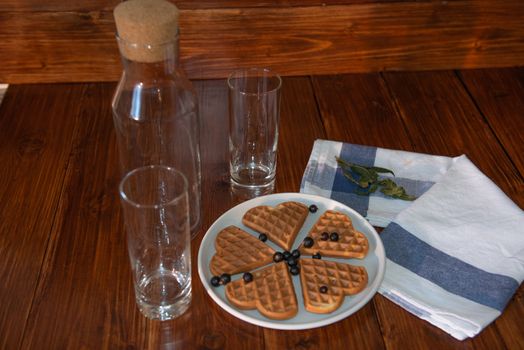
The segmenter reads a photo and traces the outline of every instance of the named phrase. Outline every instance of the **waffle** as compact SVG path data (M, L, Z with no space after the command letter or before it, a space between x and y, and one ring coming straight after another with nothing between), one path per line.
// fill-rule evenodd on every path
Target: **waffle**
M210 264L210 270L215 275L220 275L223 273L234 274L242 272L247 272L270 263L275 252L273 249L250 234L235 226L229 226L220 231L217 236L215 242L216 253L212 258Z
M301 245L300 250L303 254L314 254L319 253L323 256L347 258L357 258L361 259L365 257L369 249L369 244L367 239L364 234L354 229L350 218L344 214L333 210L326 210L311 229L309 235L314 241L313 247L307 248ZM323 232L332 233L337 232L339 237L337 241L326 240L326 241L320 239Z
M260 233L264 233L273 242L286 250L290 250L294 241L308 214L308 207L301 203L289 201L280 204L275 207L265 206L259 206L252 208L245 213L242 220L243 224L251 228Z
M296 315L298 311L298 304L296 298L292 280L285 263L277 263L253 272L253 280L247 283L241 278L226 285L225 294L227 298L232 304L241 309L256 309L263 315L269 318L281 320L290 318Z
M366 287L368 280L366 269L360 266L355 266L343 263L316 259L300 258L301 271L300 277L305 309L313 313L329 313L339 308L342 304L346 295L352 295L358 293ZM321 288L326 288L323 294Z

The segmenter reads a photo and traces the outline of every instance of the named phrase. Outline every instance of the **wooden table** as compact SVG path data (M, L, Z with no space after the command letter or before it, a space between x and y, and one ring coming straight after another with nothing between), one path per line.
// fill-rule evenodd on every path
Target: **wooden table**
M204 232L220 215L238 202L229 193L227 161L227 92L224 80L194 81L200 100L203 179L203 226L193 243L193 301L190 310L177 320L161 323L144 319L136 308L120 207L116 190L119 181L117 156L110 104L115 83L56 84L42 85L10 85L0 109L0 321L0 349L115 349L119 348L204 349L338 349L361 348L376 349L437 348L524 349L524 333L521 326L524 315L524 286L520 288L501 317L475 338L461 342L416 317L379 295L358 312L344 320L323 328L304 331L279 331L252 326L228 315L207 296L197 275L196 256ZM314 140L320 138L448 156L466 155L523 209L524 201L524 68L508 68L470 71L407 72L285 78L283 88L276 192L297 191Z

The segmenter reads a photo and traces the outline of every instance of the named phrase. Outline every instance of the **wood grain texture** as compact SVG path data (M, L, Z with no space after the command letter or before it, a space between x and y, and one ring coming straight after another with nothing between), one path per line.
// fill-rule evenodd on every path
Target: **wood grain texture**
M300 182L312 149L313 142L317 139L326 137L318 112L313 89L308 78L285 78L282 87L282 104L281 111L276 188L276 192L299 192ZM264 333L265 349L315 348L338 349L343 348L382 349L383 344L381 339L369 335L379 332L379 326L372 305L368 305L355 315L335 324L318 329L287 332L284 337L281 331L266 329ZM352 334L351 338L346 336Z
M522 208L524 205L522 177L512 162L459 80L453 72L448 72L390 73L384 73L386 81L390 87L412 140L416 152L454 156L465 154L512 199Z
M522 176L524 176L524 154L523 150L524 140L524 117L522 113L524 110L524 100L522 97L522 91L524 88L524 69L513 69L481 70L465 70L460 72L460 76L466 87L480 110L487 120L490 126L516 166L519 170Z
M328 138L348 142L436 154L455 155L466 153L476 162L484 163L484 169L493 170L487 173L500 185L512 184L504 188L517 203L522 203L521 180L491 130L487 125L457 78L451 73L420 72L416 73L394 73L384 74L385 80L378 74L360 74L313 77L315 90ZM504 348L506 339L512 339L512 344L520 344L520 336L511 336L514 326L509 317L503 339L500 334L499 327L490 326L474 339L461 343L437 328L425 323L421 324L418 318L406 312L399 312L400 308L381 296L373 298L379 319L386 346L391 349L411 348L460 348L473 346L479 349ZM511 304L514 314L521 312L521 301L517 300ZM496 172L488 166L496 161L497 156L502 164ZM515 146L522 151L522 143ZM489 85L489 80L478 80ZM489 157L485 152L492 152ZM479 89L486 87L482 84Z
M200 98L203 181L203 221L201 230L192 242L193 276L193 303L188 312L177 320L163 323L145 320L136 307L116 187L119 180L117 154L109 102L116 84L13 85L9 87L0 111L0 200L0 276L3 282L0 292L4 307L0 308L0 349L54 348L111 349L117 348L260 349L288 348L299 349L331 348L401 349L412 348L480 349L519 349L524 345L520 324L524 316L523 285L502 315L475 338L460 342L379 295L361 310L346 319L326 327L302 331L283 331L264 329L241 321L226 313L209 298L199 280L196 268L197 252L205 231L220 215L240 201L230 194L228 179L227 106L227 88L224 80L204 80L194 84ZM519 115L504 106L521 106L524 90L520 83L520 70L502 69L465 72L404 72L285 78L283 84L277 188L278 192L297 191L314 139L321 138L444 155L466 154L522 207L524 200L522 175L515 155L524 152L524 144L511 142L520 134L520 129L503 127L504 120L493 121L503 113L509 126L516 125ZM507 80L509 98L497 98L498 79Z
M385 79L393 94L407 129L413 140L415 152L453 156L465 154L511 198L522 208L524 204L523 180L493 132L480 113L459 80L453 72L420 72L416 74L406 73L385 73ZM504 348L507 340L513 343L522 341L521 335L514 335L506 330L504 337L496 323L489 326L476 337L465 341L464 345L469 344L477 349ZM402 334L392 337L400 345L403 341L403 337L413 333L412 329L405 329ZM390 303L384 303L381 309L385 318L392 311ZM428 325L424 325L432 328L431 333L440 331ZM516 306L522 312L521 301ZM422 337L415 336L418 342ZM510 304L514 308L516 301ZM524 150L521 144L519 149Z
M320 76L312 78L322 117L323 124L326 130L328 139L332 140L397 149L410 149L411 145L409 137L404 127L402 119L398 115L384 82L378 73L370 74L354 74L331 76Z
M379 73L313 77L315 91L328 139L393 149L412 150L411 138L384 81ZM453 348L455 341L444 332L427 324L421 325L419 319L403 311L385 298L378 295L373 298L373 303L384 338L384 344L387 349L418 348Z
M521 285L519 289L500 317L495 322L497 328L503 339L504 343L508 349L519 349L524 348L524 335L519 326L519 322L514 321L521 318L524 313L524 285Z
M28 320L22 348L33 349L44 343L50 348L110 348L109 344L129 344L138 348L145 347L147 324L135 308L131 275L125 247L125 239L119 207L117 191L119 173L110 107L110 100L115 84L81 85L75 87L84 89L82 95L74 101L79 111L68 117L76 123L75 133L68 137L74 144L62 190L60 205L57 210L57 217L51 233L49 247L43 267L31 314ZM41 331L42 324L46 324L46 332Z
M325 137L322 125L320 121L313 91L309 78L299 77L285 78L282 86L281 97L281 108L279 128L279 140L277 160L276 187L276 192L299 192L301 179L305 168L309 159L313 142L317 139Z
M261 1L259 0L201 0L197 1L187 0L170 0L180 9L209 9L232 8L274 7L309 6L322 6L340 4L379 3L392 2L406 2L414 0L272 0ZM45 1L33 0L3 0L0 4L0 11L88 11L111 10L122 0L76 0L72 1L56 0ZM418 0L421 1L432 1L430 0Z
M285 75L322 74L392 70L415 70L511 66L524 63L524 23L517 14L524 13L524 3L518 0L499 2L484 0L459 0L446 2L414 2L370 3L324 6L309 6L197 9L181 10L181 61L191 78L224 78L233 70L240 67L269 66ZM24 12L0 11L0 36L7 39L0 41L0 81L7 82L105 81L118 79L121 70L114 34L115 30L111 12L103 11Z
M83 111L76 116L78 125L76 134L72 136L75 144L68 169L60 206L57 215L62 219L55 224L52 240L25 334L23 348L34 348L41 344L48 344L50 348L113 348L117 347L154 348L177 346L185 348L246 348L251 341L260 337L259 332L220 309L207 295L199 281L196 259L203 230L192 243L193 283L193 301L189 311L176 320L163 323L148 320L141 316L135 303L118 197L116 190L120 176L110 108L110 100L115 84L92 84L78 103ZM196 85L201 95L202 123L210 127L203 130L203 149L224 151L227 142L214 142L228 131L224 122L223 93L226 87L217 87L216 82L210 82L208 86ZM215 180L226 164L224 157L203 151L204 184L203 211L206 215L203 225L207 228L222 212L231 207L228 186L218 185ZM50 328L45 333L40 329L45 322Z
M520 69L499 69L495 70L471 70L461 71L459 75L480 110L510 158L520 172L521 178L524 177L524 138L523 134L524 126L524 119L521 114L524 109L524 99L522 93L524 89L524 71ZM504 340L505 345L509 349L524 348L524 335L513 320L520 314L524 314L524 285L519 290L500 318L496 320L496 325ZM519 194L521 198L524 194L524 179L520 184Z
M31 311L35 291L48 245L50 231L56 216L56 210L61 200L62 187L72 145L71 138L75 125L73 120L69 119L70 114L78 113L79 107L75 102L81 96L82 86L76 89L61 85L50 91L44 86L10 86L0 108L0 161L2 165L0 169L0 276L1 283L0 292L0 349L15 349L19 347L25 329L26 319Z
M229 182L228 147L229 120L227 103L228 99L227 86L225 80L213 80L209 81L198 81L194 84L199 100L199 108L201 115L201 141L202 163L202 208L204 219L200 233L192 242L192 252L194 272L193 287L193 299L191 309L192 314L189 328L194 332L192 337L193 341L191 348L214 349L240 349L245 348L262 349L263 345L257 340L263 337L263 330L258 327L252 327L248 324L232 316L220 308L207 294L202 285L198 276L196 259L201 240L207 229L216 219L241 200L231 194Z

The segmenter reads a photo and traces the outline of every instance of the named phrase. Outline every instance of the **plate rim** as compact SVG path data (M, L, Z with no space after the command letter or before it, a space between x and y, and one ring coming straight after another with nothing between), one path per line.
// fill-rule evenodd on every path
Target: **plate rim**
M373 226L360 214L355 210L347 205L331 198L316 195L297 192L284 192L282 193L275 193L253 198L238 204L230 208L221 215L210 225L202 239L197 256L198 272L200 280L206 292L218 306L233 316L251 324L268 328L282 330L301 330L317 328L337 322L350 316L358 311L366 305L376 294L384 278L386 261L385 250L381 238ZM305 323L276 323L269 319L265 320L254 318L248 315L228 304L223 300L214 292L212 287L205 277L203 256L204 244L208 241L218 225L226 216L239 207L248 205L250 203L270 200L281 196L291 196L286 201L291 201L298 198L302 199L319 200L333 202L343 207L343 209L360 218L362 222L369 230L375 239L376 245L375 251L377 256L378 264L377 272L375 278L371 284L371 288L365 297L346 311L336 315L328 316L331 314L318 314L319 316L324 315L327 317L319 320ZM302 301L297 298L297 302Z

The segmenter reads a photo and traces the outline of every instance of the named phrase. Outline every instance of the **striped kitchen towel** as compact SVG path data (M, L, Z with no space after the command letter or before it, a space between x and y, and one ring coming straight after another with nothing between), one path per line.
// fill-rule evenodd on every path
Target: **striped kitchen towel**
M372 224L379 226L389 223L380 235L385 247L387 259L386 274L378 292L417 316L439 327L460 340L474 336L500 315L524 278L524 212L515 204L465 156L453 158L441 157L326 141L316 140L303 180L301 191L331 197L354 208L369 219ZM412 202L394 199L375 193L368 197L354 194L356 187L343 177L334 160L335 156L363 165L389 168L395 172L395 182L406 188L407 192L421 197Z
M314 194L334 199L351 207L365 217L373 226L384 227L400 212L409 206L413 202L390 198L377 191L368 196L363 196L356 193L358 187L345 178L342 171L337 165L336 156L353 163L365 166L377 166L393 170L395 174L395 183L405 188L407 193L418 197L425 192L435 183L439 181L453 163L454 159L449 157L435 156L410 152L385 149L324 140L316 140L306 169L302 180L300 192Z

